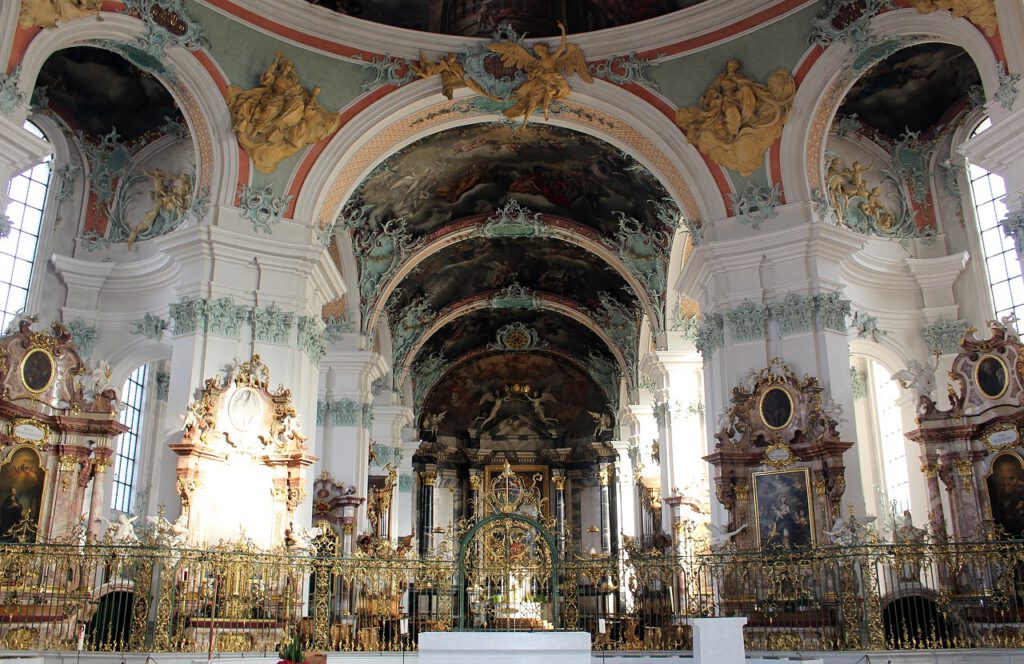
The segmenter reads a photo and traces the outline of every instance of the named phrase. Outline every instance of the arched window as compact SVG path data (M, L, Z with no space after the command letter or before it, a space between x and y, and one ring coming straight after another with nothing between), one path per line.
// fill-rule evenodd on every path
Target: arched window
M1007 237L1000 226L1000 221L1006 217L1007 209L1002 200L1006 193L1004 181L1000 176L973 164L968 164L972 198L986 267L986 273L991 291L995 317L999 319L1014 312L1018 319L1018 331L1024 330L1024 278L1014 240ZM987 118L974 129L972 138L991 126L991 120Z
M5 329L16 313L23 309L27 300L51 174L51 156L47 156L42 162L24 171L10 180L8 191L8 204L5 212L11 223L10 233L0 241L0 330ZM25 129L45 140L42 131L30 122L25 122Z
M120 395L123 406L120 418L121 423L128 427L129 431L119 436L114 467L114 472L111 509L130 514L135 508L135 486L137 480L140 442L143 431L146 390L147 366L143 364L133 372L125 382Z

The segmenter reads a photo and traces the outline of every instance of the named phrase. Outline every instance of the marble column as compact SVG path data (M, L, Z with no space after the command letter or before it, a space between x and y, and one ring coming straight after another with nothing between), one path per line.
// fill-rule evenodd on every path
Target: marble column
M614 469L611 463L603 463L599 465L598 474L600 509L600 537L601 553L607 554L612 551L611 536L611 495L610 488L612 476Z
M92 490L90 502L87 538L87 543L95 543L102 537L102 520L105 514L104 488L106 472L112 464L112 450L108 449L94 451L95 456L92 463Z
M554 491L555 533L558 550L560 558L564 559L566 551L565 547L566 539L566 512L565 489L566 477L563 470L556 469L552 471L552 484Z
M434 489L438 475L436 470L425 470L420 473L420 518L419 541L419 552L421 556L427 556L433 549L434 505Z

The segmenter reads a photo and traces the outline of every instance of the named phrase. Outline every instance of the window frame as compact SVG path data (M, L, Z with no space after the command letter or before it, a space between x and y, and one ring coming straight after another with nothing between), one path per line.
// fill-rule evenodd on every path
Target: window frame
M129 427L129 431L118 436L113 456L109 509L116 513L132 514L138 506L138 493L139 479L143 469L142 454L144 449L143 445L150 413L147 412L150 398L150 368L148 362L138 366L126 377L120 392L123 409L119 417L119 421ZM126 459L131 464L129 477L124 477L123 465ZM124 447L127 442L132 446L129 455ZM125 421L128 417L133 417L133 425Z

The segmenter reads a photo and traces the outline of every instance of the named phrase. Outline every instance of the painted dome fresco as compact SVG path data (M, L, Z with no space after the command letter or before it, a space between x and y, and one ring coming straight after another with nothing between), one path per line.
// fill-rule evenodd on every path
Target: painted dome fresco
M488 37L499 25L507 24L519 33L528 33L532 38L558 35L560 20L570 33L586 32L630 24L654 18L701 3L706 0L563 0L556 2L543 0L308 0L313 4L347 15L392 26L436 33L474 37Z

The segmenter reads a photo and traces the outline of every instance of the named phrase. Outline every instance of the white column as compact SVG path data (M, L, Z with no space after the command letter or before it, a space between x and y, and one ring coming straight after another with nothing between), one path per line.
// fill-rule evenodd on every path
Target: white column
M357 486L357 495L366 497L369 472L369 452L371 427L376 415L371 389L372 382L383 375L387 369L384 357L372 351L347 351L329 350L321 363L321 370L323 374L321 400L331 405L321 430L321 459L319 470L327 470L340 484ZM356 520L357 530L361 532L366 528L366 515L365 508L359 510Z

